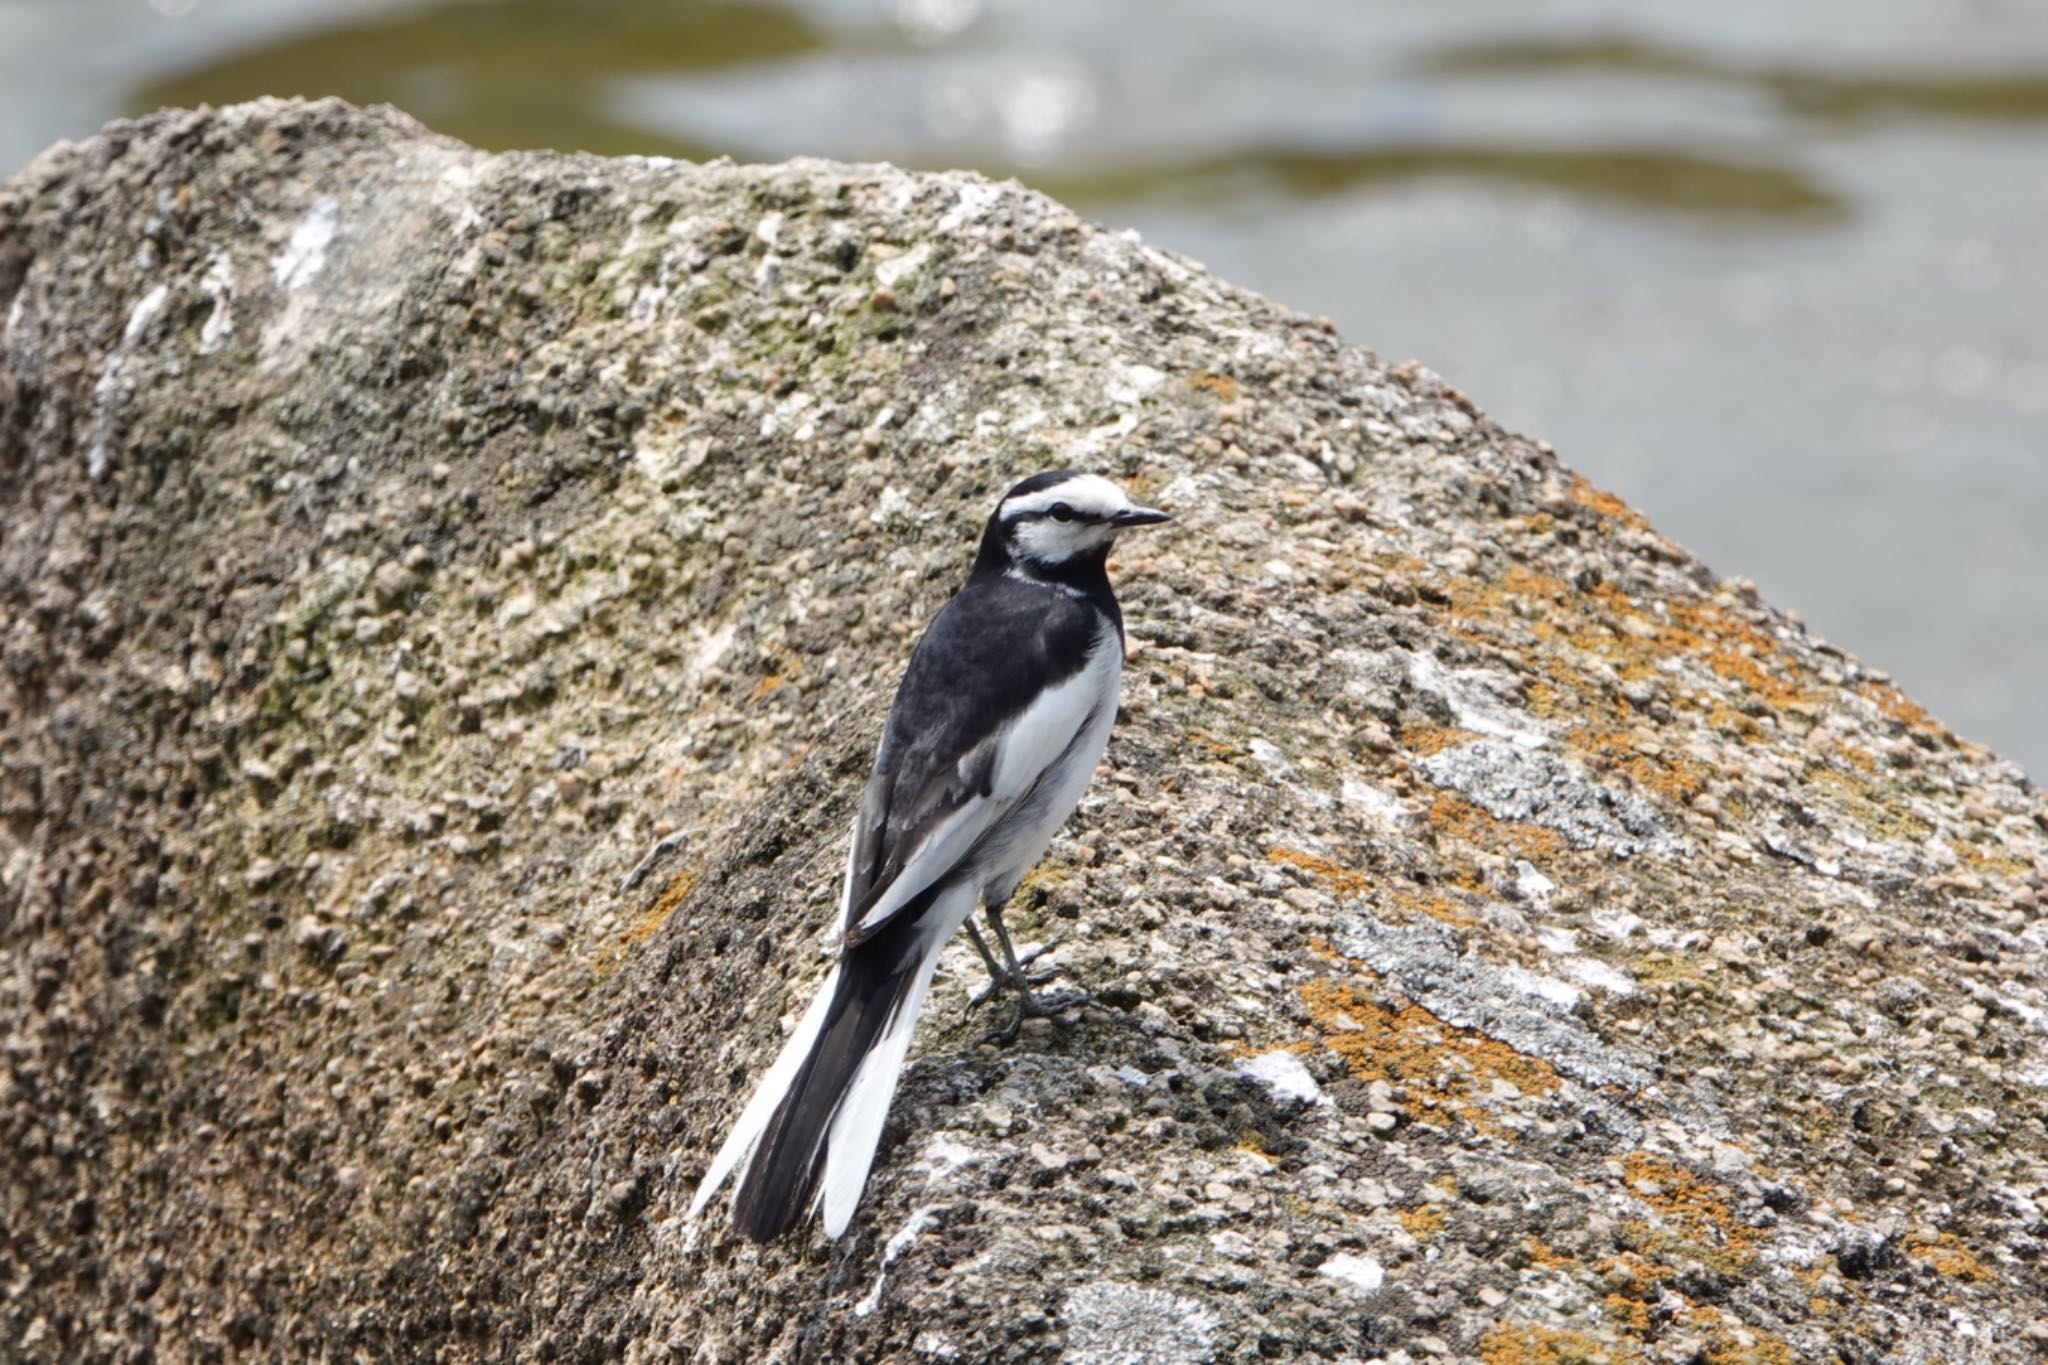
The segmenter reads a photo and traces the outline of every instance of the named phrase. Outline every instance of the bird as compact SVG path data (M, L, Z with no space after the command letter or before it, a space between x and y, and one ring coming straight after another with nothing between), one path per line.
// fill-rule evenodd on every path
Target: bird
M861 1199L920 1011L942 950L964 925L989 971L992 984L1019 992L1019 1016L1041 1010L1001 921L1003 907L1075 809L1105 751L1117 707L1125 646L1122 617L1107 572L1107 557L1122 532L1171 520L1166 511L1135 504L1113 480L1062 468L1028 477L1007 490L988 519L967 577L915 645L887 717L853 827L841 894L838 959L697 1185L687 1218L693 1224L728 1177L734 1177L731 1227L756 1243L778 1239L815 1211L831 1240L844 1234ZM1003 952L999 964L971 920L978 901Z

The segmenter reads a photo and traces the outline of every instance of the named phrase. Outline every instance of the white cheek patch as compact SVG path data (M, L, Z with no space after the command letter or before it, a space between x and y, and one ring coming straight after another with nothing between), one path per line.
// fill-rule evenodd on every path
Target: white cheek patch
M1022 523L1016 528L1015 543L1021 554L1043 563L1056 564L1105 545L1113 536L1112 528L1078 522L1061 523L1047 518Z

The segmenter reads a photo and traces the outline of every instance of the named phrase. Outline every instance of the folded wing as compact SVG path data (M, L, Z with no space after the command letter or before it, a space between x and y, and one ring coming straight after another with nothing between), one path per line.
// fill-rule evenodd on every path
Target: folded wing
M1099 682L1088 667L1075 668L1098 643L1099 619L1077 602L1048 603L1044 590L1020 586L1018 591L959 596L940 616L914 655L861 805L849 861L844 918L848 943L860 943L942 883L1027 799L1102 705ZM962 624L979 616L983 637L1012 642L999 656L969 648ZM989 617L1024 617L989 629Z

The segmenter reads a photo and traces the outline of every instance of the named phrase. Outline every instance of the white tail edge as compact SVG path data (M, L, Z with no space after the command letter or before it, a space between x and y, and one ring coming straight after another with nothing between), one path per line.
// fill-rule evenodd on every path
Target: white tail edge
M826 1163L817 1196L827 1237L836 1240L846 1231L861 1199L922 1006L929 989L944 940L928 947L906 992L896 1004L884 1032L869 1051L832 1120L827 1141Z
M693 1222L743 1160L747 1160L792 1083L794 1076L817 1040L840 977L840 967L836 964L817 990L807 1010L740 1115L700 1183L685 1218Z

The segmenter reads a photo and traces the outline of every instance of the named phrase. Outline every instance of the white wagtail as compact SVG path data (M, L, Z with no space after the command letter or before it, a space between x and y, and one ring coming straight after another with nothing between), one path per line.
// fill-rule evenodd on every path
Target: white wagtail
M860 1199L919 1013L943 946L965 924L997 984L1016 986L1028 1010L1030 990L999 918L1003 906L1075 808L1103 754L1116 711L1124 649L1122 622L1105 564L1119 531L1168 520L1165 512L1135 505L1116 484L1098 476L1062 469L1037 475L1012 487L988 521L970 575L916 645L888 717L853 832L842 896L840 957L709 1167L690 1205L693 1220L737 1167L732 1224L756 1242L779 1237L816 1207L831 1238L843 1234ZM969 920L979 899L1004 953L999 965Z

